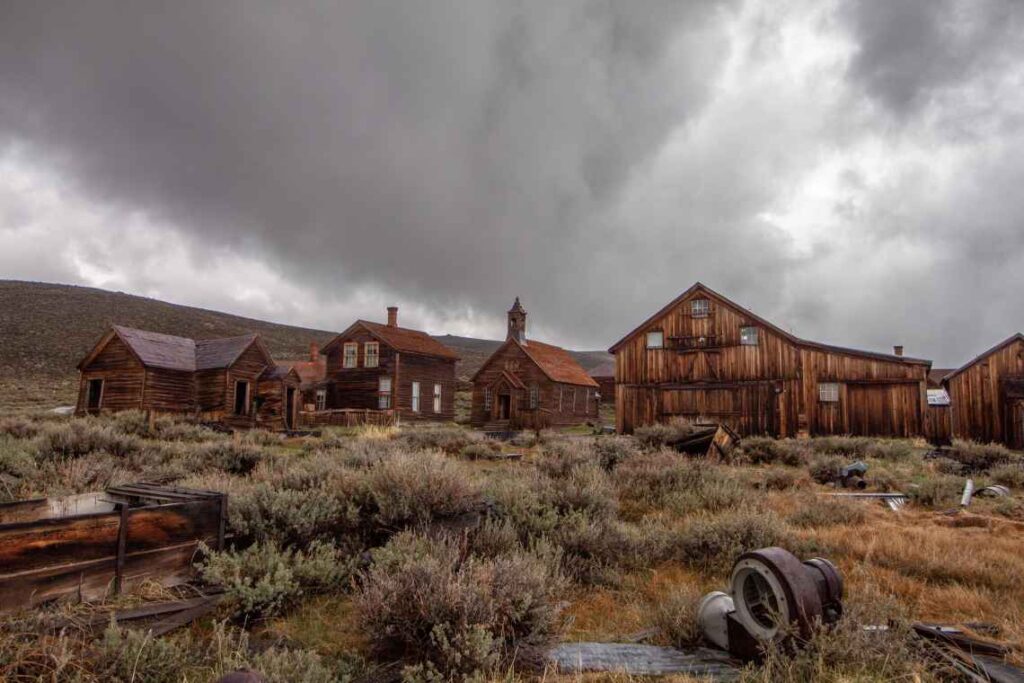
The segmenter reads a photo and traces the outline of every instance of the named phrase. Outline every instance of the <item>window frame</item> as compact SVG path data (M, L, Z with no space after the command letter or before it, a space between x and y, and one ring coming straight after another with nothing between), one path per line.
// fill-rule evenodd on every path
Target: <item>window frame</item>
M540 404L540 388L538 384L532 383L529 389L529 407L532 411L538 409Z
M370 368L374 368L379 367L380 361L379 342L375 341L369 341L364 343L363 347L363 356L364 358L363 367ZM371 349L374 350L372 354L370 353Z
M387 410L391 409L392 403L392 378L387 375L380 375L378 378L378 409L383 410Z
M234 383L233 404L233 415L238 416L250 416L250 400L251 384L248 380L240 379L235 379ZM239 387L244 385L245 391L241 411L239 411Z
M442 412L442 384L438 383L434 383L433 404L433 411L436 415Z
M755 325L744 325L740 327L740 346L759 346L759 327ZM752 331L753 333L753 341L745 340L744 335Z
M420 408L421 408L420 381L412 381L410 385L411 389L411 411L417 413L421 412Z
M836 382L818 382L818 403L840 403L840 383Z
M485 387L484 390L483 401L485 410L490 411L493 406L493 395L492 391L490 387Z
M358 367L359 346L358 342L344 342L342 349L342 369L353 369ZM351 351L351 358L350 355L350 349Z
M314 407L316 411L321 411L326 410L327 392L327 388L318 388L315 393L314 400Z
M707 298L700 298L690 300L690 313L692 318L706 318L710 317L710 300Z
M645 348L649 350L659 350L665 348L664 341L665 341L664 332L661 328L656 330L651 330L645 333ZM660 337L660 341L658 345L652 345L651 338L654 334Z

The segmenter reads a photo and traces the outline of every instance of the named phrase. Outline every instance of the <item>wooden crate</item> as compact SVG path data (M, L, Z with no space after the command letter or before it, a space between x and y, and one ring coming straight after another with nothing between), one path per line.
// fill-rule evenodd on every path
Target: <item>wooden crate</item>
M129 589L148 579L169 587L189 581L193 575L193 557L200 541L216 548L223 548L227 505L227 494L142 483L110 487L106 491L59 498L29 500L0 505L0 612L35 606L58 599L94 600Z

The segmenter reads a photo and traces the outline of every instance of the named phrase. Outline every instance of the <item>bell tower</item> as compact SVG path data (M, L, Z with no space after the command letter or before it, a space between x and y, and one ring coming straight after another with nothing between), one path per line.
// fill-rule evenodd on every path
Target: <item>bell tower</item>
M514 304L507 314L508 320L507 339L515 338L520 344L526 344L526 321L527 313L522 306L518 297L516 297Z

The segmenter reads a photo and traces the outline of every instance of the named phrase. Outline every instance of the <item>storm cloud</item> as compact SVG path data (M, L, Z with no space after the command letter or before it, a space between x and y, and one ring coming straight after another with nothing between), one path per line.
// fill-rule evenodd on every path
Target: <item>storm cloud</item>
M440 332L500 336L504 309L519 294L530 312L532 333L579 348L604 348L695 280L703 281L802 336L877 349L901 342L913 354L954 365L1024 325L1024 200L1016 189L1024 185L1024 15L1013 0L824 3L812 0L709 2L242 2L119 3L96 0L39 3L14 1L0 5L0 276L92 284L272 319L340 330L355 316L378 318L385 303L401 304L404 322Z

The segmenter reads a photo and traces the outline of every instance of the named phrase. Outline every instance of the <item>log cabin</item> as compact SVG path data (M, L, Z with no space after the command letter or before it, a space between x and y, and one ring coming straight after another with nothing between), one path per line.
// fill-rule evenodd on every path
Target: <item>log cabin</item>
M630 433L636 428L676 417L723 422L743 435L762 434L783 437L806 433L814 435L847 434L881 436L913 436L923 434L929 361L904 357L899 346L892 355L839 347L800 339L698 282L634 329L609 349L616 361L616 420L619 433Z
M358 320L324 346L322 353L326 355L325 410L347 410L356 409L390 411L400 418L431 421L452 421L455 415L456 362L460 359L455 352L424 332L398 326L398 307L388 307L388 324Z
M535 428L581 424L597 419L599 406L597 398L599 386L565 349L526 338L526 312L518 298L507 314L507 339L484 363L472 379L471 425L490 431L505 431L518 428Z
M289 368L278 368L260 337L254 334L229 338L197 340L114 325L79 364L80 384L76 413L82 415L135 409L155 414L174 414L241 428L263 426L270 428L290 427L288 420L298 407L297 378Z
M948 374L942 381L949 396L953 437L984 442L999 442L1011 448L1024 449L1024 334L1017 333Z

